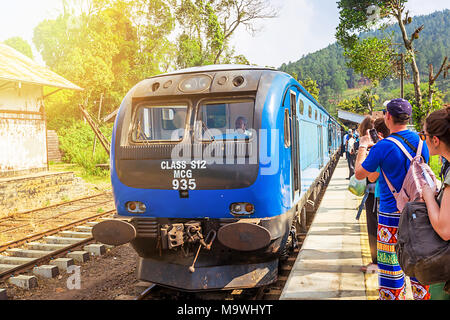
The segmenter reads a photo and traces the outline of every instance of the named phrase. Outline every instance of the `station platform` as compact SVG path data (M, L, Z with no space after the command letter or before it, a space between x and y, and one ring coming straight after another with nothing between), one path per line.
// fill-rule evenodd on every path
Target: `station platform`
M378 273L362 273L361 267L367 265L371 262L367 231L365 210L361 213L360 220L356 220L357 210L363 197L357 197L348 191L348 167L346 159L342 156L335 170L323 197L320 206L315 215L311 225L279 300L378 300ZM410 287L407 278L407 299L412 299Z

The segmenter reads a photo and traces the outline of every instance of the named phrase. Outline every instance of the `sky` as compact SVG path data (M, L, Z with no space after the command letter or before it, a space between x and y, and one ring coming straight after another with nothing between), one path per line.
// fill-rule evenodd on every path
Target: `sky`
M251 63L266 66L278 67L282 64L299 60L302 56L319 50L334 42L335 30L339 22L339 14L335 0L269 0L274 7L279 8L279 17L271 19L262 20L256 24L261 30L254 36L250 35L244 28L238 28L232 40L232 44L235 48L236 54L244 54ZM15 36L19 36L26 40L32 45L33 30L42 20L55 18L62 9L62 0L0 0L0 42ZM432 13L437 10L450 9L450 0L409 0L407 6L412 16ZM33 46L35 57L38 55ZM37 60L42 63L38 56Z

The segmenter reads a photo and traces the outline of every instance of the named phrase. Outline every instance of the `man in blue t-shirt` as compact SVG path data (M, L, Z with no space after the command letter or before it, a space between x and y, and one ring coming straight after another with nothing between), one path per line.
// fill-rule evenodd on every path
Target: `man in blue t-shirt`
M399 265L394 246L397 241L397 232L400 215L396 202L382 174L380 174L379 181L380 203L378 217L377 250L377 257L379 272L379 299L405 299L405 276ZM400 190L410 165L410 161L395 143L386 139L380 141L374 145L367 131L365 136L361 137L355 167L355 177L360 180L365 179L379 167L398 192ZM417 134L406 129L412 114L412 107L406 99L393 99L387 105L385 119L386 126L390 129L391 137L400 141L414 158L420 139ZM422 286L416 279L411 278L415 299L425 299L429 298L428 286ZM426 163L429 159L429 150L424 141L422 154ZM373 146L368 154L366 150Z

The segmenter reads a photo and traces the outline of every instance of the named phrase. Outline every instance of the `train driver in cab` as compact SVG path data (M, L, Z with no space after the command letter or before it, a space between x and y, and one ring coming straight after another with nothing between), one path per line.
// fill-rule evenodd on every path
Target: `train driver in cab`
M249 137L251 137L252 134L251 131L247 130L248 121L245 117L241 116L240 116L236 119L235 126L235 131L240 134L244 134Z

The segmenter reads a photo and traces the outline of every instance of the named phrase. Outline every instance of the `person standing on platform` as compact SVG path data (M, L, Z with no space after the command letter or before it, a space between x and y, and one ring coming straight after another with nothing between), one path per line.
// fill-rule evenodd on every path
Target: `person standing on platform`
M349 135L352 134L352 129L350 129L349 128L348 133L345 134L343 138L343 142L346 158L347 160L348 158L348 154L347 150Z
M367 266L363 266L361 269L363 272L377 270L377 241L378 219L378 211L380 194L379 189L379 176L380 172L379 167L375 173L371 173L368 177L369 183L375 183L374 194L370 193L366 201L365 207L366 211L366 219L368 234L370 248L372 260L372 263ZM387 127L384 121L384 118L379 118L374 121L373 127L377 132L379 140L386 138L390 135L390 131ZM370 200L373 195L373 202ZM363 136L365 133L359 133Z
M438 194L437 199L435 198L436 194L428 185L423 185L422 195L425 201L431 225L436 232L443 240L450 241L450 166L443 164L442 176L443 180L441 189ZM421 139L425 141L429 147L430 155L437 155L441 156L445 159L450 159L450 107L436 111L430 114L427 118L424 126L424 130L419 134ZM450 300L450 294L445 291L450 291L450 288L445 289L445 283L430 285L431 299L436 300ZM447 287L450 287L450 278L447 282Z
M400 214L396 202L382 174L379 178L380 194L380 205L378 215L377 252L379 287L379 300L404 300L406 296L406 285L405 276L399 264L395 249ZM398 147L395 143L386 139L380 141L374 146L368 132L360 140L359 150L355 165L355 176L359 180L365 179L379 168L386 175L397 191L400 190L411 162ZM419 135L407 129L412 113L412 107L406 99L393 99L387 105L385 116L385 122L391 133L391 137L400 141L412 156L415 156L419 142ZM429 287L421 284L414 278L410 278L414 300L426 300L430 299ZM425 142L421 153L426 163L429 159L429 151ZM367 151L368 147L372 147L368 154Z
M373 182L367 181L366 191L367 197L364 204L366 215L366 222L372 263L368 265L361 268L363 272L371 271L376 269L377 257L377 216L375 204L375 181ZM367 116L360 124L357 130L360 136L364 136L367 131L374 128L374 121L371 116ZM368 179L369 181L370 175Z
M347 143L347 159L349 170L349 177L346 179L348 180L353 176L354 172L354 167L356 154L355 145L355 138L353 137L353 133L349 133L349 135Z

